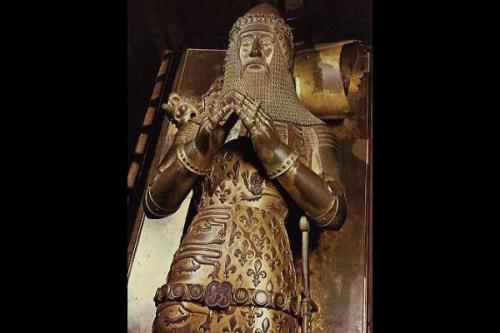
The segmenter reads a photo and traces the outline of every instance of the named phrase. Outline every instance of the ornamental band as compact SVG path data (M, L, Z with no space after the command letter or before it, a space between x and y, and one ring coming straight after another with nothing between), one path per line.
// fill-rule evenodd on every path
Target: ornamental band
M292 73L293 61L293 43L291 31L274 7L264 4L255 7L236 21L230 33L230 40L224 63L224 74L213 83L202 99L201 112L181 126L170 150L161 163L157 175L147 189L143 204L148 218L162 218L175 212L192 189L197 211L186 231L174 256L166 283L158 289L154 299L157 311L153 326L153 333L196 332L210 333L229 332L300 332L300 298L290 245L285 225L292 210L299 210L314 226L338 230L345 220L346 210L345 192L340 179L336 138L327 125L306 109L296 95Z

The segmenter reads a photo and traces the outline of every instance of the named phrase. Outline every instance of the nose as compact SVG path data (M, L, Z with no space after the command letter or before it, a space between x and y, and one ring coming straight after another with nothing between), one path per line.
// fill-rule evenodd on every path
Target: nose
M252 45L252 48L250 54L251 57L260 57L262 56L262 52L259 38L254 38Z

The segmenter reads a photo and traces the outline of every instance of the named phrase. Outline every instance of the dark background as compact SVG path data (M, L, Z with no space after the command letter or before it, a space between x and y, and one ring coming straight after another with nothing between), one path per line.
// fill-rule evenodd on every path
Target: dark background
M172 50L179 54L186 48L200 48L223 49L227 47L229 31L233 23L249 9L257 4L267 2L279 9L283 16L292 27L297 50L312 43L330 42L356 38L371 47L372 42L372 0L303 0L271 1L225 0L212 1L206 0L128 0L127 39L128 73L128 165L130 165L142 122L152 90L163 52L167 49Z
M4 165L13 168L3 177L15 184L5 190L6 208L13 218L4 218L5 278L10 278L6 319L23 330L40 327L62 332L125 332L127 323L126 238L126 207L127 141L135 143L134 125L141 122L160 60L161 49L170 44L165 28L156 30L152 18L175 13L167 9L171 1L132 1L125 2L63 2L6 2L5 19L4 81L6 93L4 112ZM495 227L498 188L493 183L498 177L498 165L494 159L499 126L495 120L498 84L487 84L487 78L495 78L495 25L498 20L498 11L478 3L422 1L418 2L380 1L373 7L375 26L371 29L371 1L313 1L329 8L313 18L309 24L337 27L321 31L334 37L327 40L357 38L374 46L373 98L374 122L374 332L466 332L492 331L481 328L494 320L495 281L494 266ZM194 1L176 1L189 9L182 15L209 12ZM225 35L236 16L226 18L227 11L217 17L226 22ZM203 14L204 25L210 28L218 22ZM247 8L230 5L242 14Z

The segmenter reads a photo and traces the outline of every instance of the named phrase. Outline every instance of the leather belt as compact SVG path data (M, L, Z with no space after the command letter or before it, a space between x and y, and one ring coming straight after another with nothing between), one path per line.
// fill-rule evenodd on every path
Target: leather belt
M299 317L299 302L298 297L293 297L287 296L279 292L270 292L266 290L249 288L237 288L233 290L232 285L228 282L223 282L213 281L207 285L182 283L166 284L157 289L154 299L156 306L165 301L186 301L198 303L204 305L212 309L227 309L230 305L243 306L252 306L275 309L286 312L296 317Z

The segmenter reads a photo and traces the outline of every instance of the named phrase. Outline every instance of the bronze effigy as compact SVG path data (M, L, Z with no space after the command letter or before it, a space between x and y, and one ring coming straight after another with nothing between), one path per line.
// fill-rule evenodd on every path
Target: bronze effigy
M152 218L161 218L175 211L190 190L194 189L198 212L191 222L174 257L167 281L156 293L157 314L153 332L298 332L301 316L300 297L289 239L285 226L290 210L301 210L314 225L338 230L344 222L346 211L345 191L340 178L336 136L322 121L307 110L297 97L291 71L293 58L292 37L289 29L273 8L265 4L253 9L235 23L226 55L224 76L215 81L201 102L185 101L185 107L175 119L181 127L170 150L162 161L157 175L147 189L144 202L145 212ZM197 110L192 118L184 117L188 105ZM170 106L181 101L174 96Z

